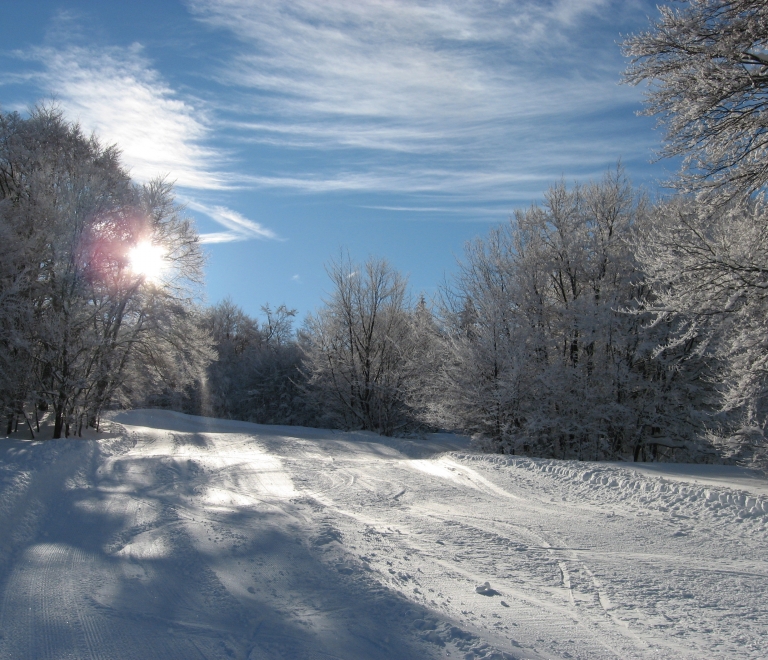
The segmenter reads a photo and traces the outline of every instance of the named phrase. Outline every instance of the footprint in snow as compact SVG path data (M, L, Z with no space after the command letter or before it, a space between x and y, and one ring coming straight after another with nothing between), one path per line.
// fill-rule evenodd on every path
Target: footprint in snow
M502 595L490 586L489 582L485 582L483 585L476 587L475 591L479 594L491 597L491 596Z

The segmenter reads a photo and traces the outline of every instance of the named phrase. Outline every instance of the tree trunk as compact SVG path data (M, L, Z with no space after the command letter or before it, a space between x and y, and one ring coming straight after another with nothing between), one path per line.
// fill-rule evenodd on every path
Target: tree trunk
M55 403L54 406L54 426L53 439L60 439L62 433L63 427L63 423L64 405L61 403Z

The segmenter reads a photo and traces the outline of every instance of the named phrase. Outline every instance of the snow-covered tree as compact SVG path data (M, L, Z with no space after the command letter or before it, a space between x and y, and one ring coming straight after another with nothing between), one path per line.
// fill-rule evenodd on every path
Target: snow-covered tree
M629 38L624 43L625 54L633 59L624 79L633 84L649 82L646 114L659 114L667 130L667 142L662 155L683 157L684 167L680 181L684 189L716 194L725 199L764 190L768 179L768 4L763 0L687 0L678 7L660 6L661 18L647 31Z
M7 311L0 343L0 368L6 368L4 382L15 382L17 392L4 391L7 412L21 413L25 399L53 408L55 438L85 423L98 424L99 413L108 402L121 398L126 401L162 381L179 385L194 377L210 357L205 337L196 331L194 302L202 274L203 257L195 230L174 201L172 187L161 179L142 186L134 185L120 163L118 149L102 146L94 136L86 137L55 108L37 108L27 120L15 114L0 116L0 219L10 261L0 276L0 302ZM17 378L20 370L28 377Z
M710 381L716 395L711 402L722 414L712 422L721 422L720 441L727 454L753 458L767 458L766 426L768 421L768 341L765 330L765 320L768 315L768 206L762 198L725 207L705 205L688 198L676 198L655 208L651 221L638 237L637 255L656 293L647 308L655 314L655 324L669 327L665 348L685 348L709 365L701 377Z
M344 428L369 430L388 435L403 431L415 423L415 415L408 401L412 374L410 366L414 351L406 280L384 260L371 258L363 264L357 264L346 255L328 265L327 271L334 289L322 308L307 320L305 331L305 369L309 379L309 392L332 426Z
M442 415L442 424L450 428L457 428L500 442L517 428L520 409L516 397L520 373L517 369L520 344L516 342L516 324L514 299L516 282L513 272L513 235L510 225L491 229L487 240L477 239L466 246L464 261L460 263L460 273L454 288L445 292L441 315L445 329L444 338L446 353L440 367L439 381L444 394L435 401L436 408Z
M302 354L292 328L292 322L296 312L282 304L275 309L268 305L261 307L264 316L263 323L247 314L228 298L203 312L202 327L210 334L218 357L208 367L204 378L192 389L191 398L179 406L188 412L268 424L310 424L314 422L314 411L302 395L303 374L300 369Z
M447 337L426 297L422 294L413 308L409 310L407 317L409 328L407 341L402 342L402 368L405 374L404 381L405 400L408 406L412 420L424 429L444 426L445 420L441 414L442 404L445 394L442 383L439 377L441 368L448 356L446 342Z
M262 344L253 357L246 385L244 403L247 419L260 423L273 424L314 425L317 419L317 412L312 402L305 394L306 375L302 369L303 355L299 339L294 332L292 323L297 311L281 304L274 310L267 304L260 308L263 314L261 325Z
M680 406L677 385L681 383L679 355L670 350L662 356L665 361L653 360L653 349L660 343L663 327L645 328L650 316L639 307L649 291L632 252L630 238L647 213L645 200L631 190L620 169L600 182L571 188L559 183L546 193L543 205L517 212L509 224L492 230L487 239L469 243L455 286L446 295L443 316L447 329L448 352L440 373L446 394L442 404L446 424L470 431L494 450L569 458L595 459L657 455L680 449L689 450L696 444L697 428L691 423L690 406Z
M260 348L263 339L257 322L228 298L204 311L202 319L203 326L211 336L217 357L208 367L205 378L200 384L200 395L199 408L193 411L197 413L222 418L236 418L242 405L246 378L252 367L251 363L253 354Z
M684 192L695 193L658 206L648 231L639 234L638 255L654 293L647 310L656 316L655 327L669 327L669 341L659 346L664 350L685 348L709 364L701 379L718 383L720 438L727 438L728 453L756 455L766 451L765 424L766 358L768 347L762 339L765 314L765 240L768 230L765 196L768 182L768 4L761 0L689 0L676 9L661 7L661 19L648 30L625 41L625 53L633 58L625 79L631 83L649 82L647 114L659 114L668 131L664 155L683 156L683 168L679 181Z

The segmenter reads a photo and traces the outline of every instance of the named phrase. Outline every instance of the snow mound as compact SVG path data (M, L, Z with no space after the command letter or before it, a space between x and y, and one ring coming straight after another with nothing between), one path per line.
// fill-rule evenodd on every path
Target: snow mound
M497 590L493 589L487 580L484 584L479 586L475 588L476 593L486 596L491 596L502 595Z
M452 454L455 459L470 462L480 462L497 468L508 467L551 478L571 497L595 501L604 506L618 503L664 512L674 512L694 517L728 518L763 526L768 523L768 496L755 492L723 486L704 485L674 478L674 474L663 476L646 476L631 469L606 464L524 458L493 455L461 454ZM674 465L669 470L674 473Z

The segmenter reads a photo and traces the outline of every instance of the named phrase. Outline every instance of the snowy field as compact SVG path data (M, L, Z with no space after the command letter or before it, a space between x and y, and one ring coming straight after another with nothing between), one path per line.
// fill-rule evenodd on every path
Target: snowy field
M710 466L598 464L525 459L472 453L464 439L441 435L418 441L382 438L375 435L256 425L191 417L162 411L136 411L115 416L114 431L106 439L45 442L0 439L0 658L88 658L395 659L447 658L720 659L768 658L768 481L745 470Z

